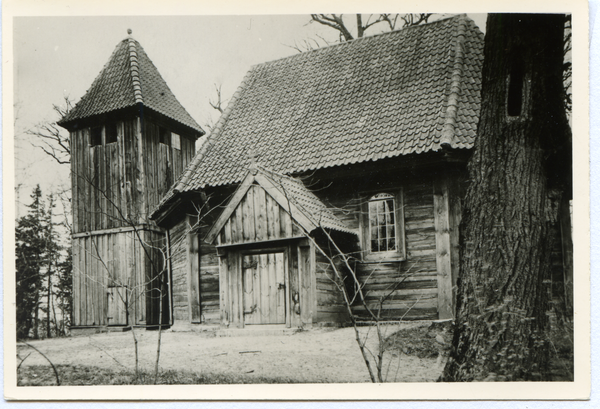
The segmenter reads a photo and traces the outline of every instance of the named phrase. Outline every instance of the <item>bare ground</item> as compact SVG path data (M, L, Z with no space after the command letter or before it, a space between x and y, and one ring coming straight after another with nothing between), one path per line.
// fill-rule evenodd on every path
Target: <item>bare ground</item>
M252 382L252 378L277 378L282 382L305 383L332 383L369 382L370 378L359 350L353 328L329 329L325 328L299 332L292 335L217 337L215 332L176 332L172 330L163 332L160 360L160 371L172 370L203 374L230 375L245 382ZM126 332L36 341L30 342L50 359L55 365L95 367L117 372L135 369L134 347L132 333ZM392 382L435 382L441 373L445 360L442 353L437 357L428 356L421 358L410 350L398 346L389 348L384 357L383 372L386 380ZM140 367L148 371L153 371L156 354L158 331L135 330L139 344ZM44 358L23 344L19 344L17 364L29 354L22 364L22 371L39 366L49 366ZM377 336L373 327L360 327L363 336L368 335L367 347L376 354ZM429 324L423 323L389 325L385 329L387 337L400 329L404 330Z

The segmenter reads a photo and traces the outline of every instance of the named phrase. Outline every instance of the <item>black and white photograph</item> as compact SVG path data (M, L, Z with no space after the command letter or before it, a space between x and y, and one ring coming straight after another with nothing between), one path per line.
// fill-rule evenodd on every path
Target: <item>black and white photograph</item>
M365 13L342 7L338 13L320 13L317 3L298 11L228 9L177 11L159 7L150 15L131 9L116 13L79 6L18 12L16 1L3 17L4 111L4 357L5 399L296 400L463 399L587 399L590 394L590 263L587 2L549 3L547 9L452 11L423 7L427 13ZM185 386L183 394L169 395L174 385Z

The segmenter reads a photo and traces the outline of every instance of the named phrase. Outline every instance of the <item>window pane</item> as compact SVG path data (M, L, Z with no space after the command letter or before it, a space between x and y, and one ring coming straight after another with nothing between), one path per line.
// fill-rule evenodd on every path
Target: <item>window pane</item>
M369 219L369 239L371 247L371 252L396 251L395 210L395 202L393 198L390 194L382 193L372 197L368 203Z
M374 253L375 252L379 251L379 247L378 242L377 240L371 240L371 249Z
M377 215L378 221L378 225L380 226L384 226L385 224L385 215L382 213L378 213Z
M386 224L388 225L392 225L394 224L394 220L393 213L389 212L391 213L386 213Z
M392 251L397 250L396 247L395 238L390 238L388 244L388 250Z

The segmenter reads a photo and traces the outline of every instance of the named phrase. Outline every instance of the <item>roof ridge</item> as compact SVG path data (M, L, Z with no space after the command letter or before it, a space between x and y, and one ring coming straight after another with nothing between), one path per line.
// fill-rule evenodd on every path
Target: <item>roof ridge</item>
M454 58L454 64L451 76L450 89L450 93L448 97L448 104L446 110L443 127L441 133L440 146L445 147L452 147L454 140L458 106L458 97L461 90L461 85L464 63L464 46L466 30L466 15L459 15L456 30L456 43L454 49L455 53Z
M130 72L132 79L132 83L135 102L143 104L144 100L142 91L141 87L140 74L140 70L137 52L137 47L138 43L130 35L127 39L128 43L129 58L130 68Z
M363 41L367 41L374 38L396 34L410 30L421 29L421 28L444 22L451 19L462 17L468 18L465 13L454 15L430 22L411 26L371 35L355 38L338 43L326 45L326 46L301 52L297 54L292 55L252 65L251 68L269 65L281 61L289 59L297 58L300 56L335 48Z

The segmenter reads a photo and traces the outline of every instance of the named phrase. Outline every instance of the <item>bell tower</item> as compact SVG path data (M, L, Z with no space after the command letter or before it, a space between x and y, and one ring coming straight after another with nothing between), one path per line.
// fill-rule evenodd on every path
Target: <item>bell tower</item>
M120 42L86 93L71 111L58 122L70 132L72 197L73 293L73 330L111 326L153 326L170 323L170 286L165 249L166 233L147 217L194 156L195 141L205 133L177 100L140 44L130 35Z

